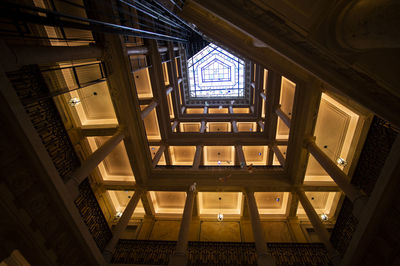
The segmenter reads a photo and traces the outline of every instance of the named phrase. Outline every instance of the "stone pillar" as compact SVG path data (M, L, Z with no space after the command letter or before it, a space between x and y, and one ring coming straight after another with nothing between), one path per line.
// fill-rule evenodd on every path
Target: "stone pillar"
M56 46L18 45L9 46L3 42L1 42L0 46L4 53L5 57L1 60L3 62L3 67L5 71L10 71L18 69L25 65L38 64L44 64L83 59L100 58L102 55L103 51L100 47L94 46Z
M238 158L239 164L240 162L240 167L243 168L246 166L246 162L243 150L242 145L236 145L235 147Z
M320 240L325 246L328 251L328 255L334 265L340 265L340 255L336 249L333 246L330 241L330 237L328 232L323 224L320 219L320 218L313 207L311 203L306 196L305 191L301 188L297 188L296 193L312 225Z
M359 0L357 1L349 1L349 4L344 8L337 21L336 32L337 40L342 47L357 50L379 49L386 48L400 48L400 28L397 26L400 25L400 2L397 0Z
M142 110L141 114L141 118L144 119L148 116L147 115L159 104L157 102L153 100L149 105Z
M314 140L309 140L307 146L308 150L335 182L343 191L346 195L353 203L353 213L358 219L361 214L364 207L368 200L367 196L359 189L350 183L349 178L320 148L316 144Z
M169 264L171 266L187 266L187 249L191 222L194 202L196 189L196 183L192 184L188 190L181 223L180 228L177 244L174 254L170 257Z
M74 199L79 195L78 187L83 180L88 177L91 173L115 148L124 138L124 134L122 130L118 128L118 131L108 140L85 160L78 169L74 170L70 175L69 173L69 179L66 184L72 195Z
M201 145L197 145L192 167L194 168L192 169L198 169L200 164L201 156L203 148L203 146Z
M152 161L152 167L155 168L159 162L161 158L164 153L166 147L165 145L161 145L158 150Z
M276 113L279 117L285 124L288 128L290 128L291 120L289 116L282 111L280 107L278 108L277 108L275 112L276 112Z
M307 243L307 239L306 239L304 234L300 226L300 223L297 216L293 217L287 217L288 224L293 235L297 243Z
M264 236L264 232L261 225L260 220L258 209L254 195L254 192L246 190L248 191L245 191L246 195L249 212L252 228L255 243L257 254L257 262L258 266L271 266L275 265L273 257L269 254Z
M155 221L154 216L146 215L145 215L141 225L140 230L137 237L138 240L149 240L151 233L152 230L154 226Z
M131 198L122 215L114 229L112 233L113 233L112 239L109 242L105 248L103 252L103 255L105 259L108 263L111 261L114 250L119 240L121 235L125 230L134 211L142 195L144 190L139 189L137 190L136 190L132 198Z

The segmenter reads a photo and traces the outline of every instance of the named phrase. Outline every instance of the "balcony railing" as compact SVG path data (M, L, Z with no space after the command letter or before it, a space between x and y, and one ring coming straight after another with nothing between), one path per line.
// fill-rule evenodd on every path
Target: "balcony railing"
M112 237L112 233L109 227L101 209L95 196L92 190L88 178L80 184L79 188L80 196L74 201L81 215L83 220L87 226L95 241L100 250L103 251L105 247Z
M69 173L80 166L80 162L75 152L72 144L69 138L57 109L51 97L44 97L49 94L49 90L42 76L38 66L33 65L24 67L20 71L8 72L7 74L29 117L40 138L60 175L65 181ZM37 99L34 101L31 99Z
M254 243L242 242L206 242L194 241L189 243L188 248L188 265L257 265L257 260L255 247ZM119 264L136 264L167 265L170 257L173 253L176 243L175 241L125 240L120 240L113 256L112 263ZM310 266L315 265L331 265L327 255L327 252L323 244L317 243L268 243L267 245L276 262L276 265Z
M359 187L369 196L372 192L378 179L384 164L398 133L398 130L385 121L375 116L371 125L353 177L351 183ZM355 231L358 224L358 219L352 214L353 206L350 200L346 197L343 203L331 237L331 242L340 253L344 255Z

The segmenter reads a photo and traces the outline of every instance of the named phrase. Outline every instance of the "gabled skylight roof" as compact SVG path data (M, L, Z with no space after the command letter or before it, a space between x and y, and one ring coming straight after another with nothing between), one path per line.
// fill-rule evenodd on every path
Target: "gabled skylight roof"
M219 47L213 44L210 44L196 54L187 61L189 80L189 88L190 98L230 98L235 99L245 97L245 62L239 58Z

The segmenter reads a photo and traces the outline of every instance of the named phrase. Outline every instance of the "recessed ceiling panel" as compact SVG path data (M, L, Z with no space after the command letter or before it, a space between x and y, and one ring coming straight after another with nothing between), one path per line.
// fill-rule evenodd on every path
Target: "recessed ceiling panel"
M208 111L209 114L227 114L228 112L228 108L209 108Z
M239 132L256 132L256 123L254 122L237 122L237 127Z
M207 124L207 132L230 132L231 130L231 123L229 122L210 122L208 123Z
M230 166L234 165L235 155L235 150L234 146L206 146L205 145L203 154L204 156L204 165L213 165Z
M242 197L242 192L198 192L198 201L199 213L204 216L211 215L215 215L221 212L225 215L241 215Z
M287 211L289 192L255 192L254 194L260 215L285 215Z
M185 192L157 191L150 191L150 194L151 198L156 214L182 214L185 203L186 198L186 194Z
M179 124L180 126L180 131L183 132L198 132L200 131L201 123L195 122L197 123L189 123L183 122Z
M153 97L151 84L150 81L148 70L147 68L137 71L133 74L134 76L135 85L139 99L147 98L151 98Z
M248 165L252 164L253 165L257 165L261 166L263 165L267 165L268 150L268 146L243 146L243 151L245 158L247 166Z
M194 146L170 146L169 149L171 157L172 163L172 165L192 165L196 149L196 147Z

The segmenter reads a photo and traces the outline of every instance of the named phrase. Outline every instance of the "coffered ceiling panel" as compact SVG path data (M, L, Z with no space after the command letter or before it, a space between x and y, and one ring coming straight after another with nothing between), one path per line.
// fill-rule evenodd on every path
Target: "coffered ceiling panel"
M280 102L281 106L281 110L291 118L293 105L294 100L295 88L296 87L295 83L294 83L287 79L283 77L282 78L281 89Z
M156 214L182 214L185 203L186 197L186 193L184 192L176 192L154 191L150 191L150 195Z
M163 73L165 84L166 86L169 85L168 67L167 64L166 62L162 64Z
M201 123L186 123L184 122L179 124L181 133L182 132L198 132L200 131Z
M161 138L159 126L157 116L156 109L153 109L145 118L143 121L145 126L146 132L146 133L148 140L161 140ZM147 106L142 105L141 107L141 111L142 110Z
M84 88L79 90L73 91L67 94L65 94L64 98L67 102L74 98L79 99L80 103L70 108L74 119L77 125L113 125L118 124L115 113L114 109L108 89L107 83L102 82Z
M204 110L204 108L187 108L186 111L187 114L203 114Z
M241 132L256 132L256 123L254 122L237 122L238 131Z
M359 116L327 95L323 93L321 100L320 106L317 119L315 131L316 143L321 150L335 162L336 162L339 157L342 158L348 162L346 166L341 168L346 172L350 165L351 156L348 156L350 150L356 145L357 140L354 138ZM333 182L326 172L314 158L315 157L310 156L306 171L305 182L312 181L324 181Z
M134 73L134 79L137 92L139 99L147 98L151 98L153 97L151 84L150 81L148 70L149 69L145 68Z
M205 145L203 155L204 153L204 165L226 165L224 166L230 165L234 165L235 159L235 150L234 146L206 146Z
M243 151L247 165L251 164L256 165L265 165L267 164L268 150L268 146L243 146Z
M227 114L229 112L228 109L229 108L209 108L208 111L208 113L213 114Z
M117 214L118 213L123 213L123 212L131 199L134 193L134 191L128 191L112 190L108 190L107 193L111 200L113 206ZM142 203L140 199L138 203L138 204L134 211L133 216L143 216L145 213L145 211Z
M122 181L133 181L135 180L125 147L124 142L120 142L114 149L105 159L105 160L98 165L99 169L102 176L103 180ZM110 137L107 136L103 137L88 137L87 139L90 147L93 153L99 147L103 145Z
M192 165L196 148L195 146L170 146L169 148L170 156L171 154L172 165Z
M242 197L242 192L198 192L198 202L199 212L201 216L215 215L221 212L225 215L241 215ZM221 200L218 199L221 198Z
M211 122L207 123L207 132L231 132L231 123L229 122Z
M317 213L320 214L325 214L329 216L327 217L332 217L334 214L336 210L341 194L341 192L306 192L306 195L309 200ZM301 204L299 204L298 207L297 213L299 217L306 218L306 215L304 210Z
M264 216L271 215L285 215L287 211L289 192L255 192L254 194L260 215Z

